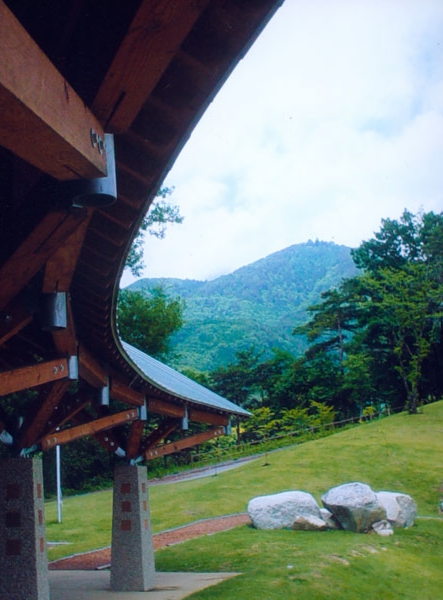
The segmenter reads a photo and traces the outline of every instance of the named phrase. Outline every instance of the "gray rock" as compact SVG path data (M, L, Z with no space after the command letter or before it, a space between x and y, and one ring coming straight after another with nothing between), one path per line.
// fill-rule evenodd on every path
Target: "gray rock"
M389 520L383 520L373 523L372 526L373 531L379 535L385 537L392 535L394 533L393 528Z
M259 529L291 529L298 516L311 516L321 519L320 509L316 501L312 495L308 493L300 491L288 491L277 494L257 497L252 499L248 505L247 511L254 526Z
M394 492L383 491L376 493L379 503L386 509L386 517L392 525L393 527L402 528L410 527L413 525L418 513L416 504L412 497L406 494Z
M374 522L380 521L386 519L386 510L380 503L375 493L368 485L358 482L352 482L332 488L322 496L323 505L331 512L344 529L357 532L367 532L371 527Z
M328 527L326 522L322 519L318 517L311 515L299 515L295 520L291 528L294 530L305 531L325 531Z

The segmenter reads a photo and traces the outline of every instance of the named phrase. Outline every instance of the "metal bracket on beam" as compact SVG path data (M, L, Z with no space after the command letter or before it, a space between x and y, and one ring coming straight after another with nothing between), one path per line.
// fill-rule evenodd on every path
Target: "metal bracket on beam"
M69 379L74 381L78 380L79 376L78 357L75 355L68 357L68 363Z
M147 421L148 419L147 404L146 399L145 397L144 403L142 406L138 407L138 410L139 420L143 421Z
M54 331L67 328L67 296L66 292L52 292L54 293L44 294L43 296L41 308L41 326L43 330Z

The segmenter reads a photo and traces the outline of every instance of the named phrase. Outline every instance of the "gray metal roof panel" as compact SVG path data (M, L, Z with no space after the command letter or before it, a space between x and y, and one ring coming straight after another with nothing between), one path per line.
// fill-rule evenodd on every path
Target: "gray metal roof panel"
M125 342L121 341L123 348L131 360L144 375L147 380L160 389L169 393L178 398L219 410L242 416L250 416L249 412L173 369Z

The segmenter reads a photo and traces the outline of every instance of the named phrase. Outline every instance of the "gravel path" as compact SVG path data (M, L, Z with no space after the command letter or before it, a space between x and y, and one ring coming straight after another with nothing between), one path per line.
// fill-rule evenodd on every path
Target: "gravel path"
M250 523L249 516L245 513L223 516L211 519L206 519L177 528L159 533L153 535L154 550L167 546L172 545L205 535L209 535L218 532L228 530L241 525ZM104 568L110 565L111 559L111 547L102 549L61 559L50 563L48 569L55 570L92 570Z

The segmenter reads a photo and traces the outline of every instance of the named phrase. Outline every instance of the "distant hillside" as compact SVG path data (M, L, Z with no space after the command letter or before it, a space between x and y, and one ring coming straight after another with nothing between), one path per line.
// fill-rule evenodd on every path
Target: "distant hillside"
M174 349L181 357L173 366L180 368L192 367L201 371L210 371L235 359L236 352L253 346L268 353L276 347L298 354L304 350L303 341L291 334L294 327L306 321L306 307L318 302L322 292L338 285L342 278L353 276L356 272L349 248L331 243L311 242L294 245L212 281L203 281L162 278L143 279L131 285L129 289L150 289L159 284L163 286L171 296L180 296L186 301L185 324L174 338Z

